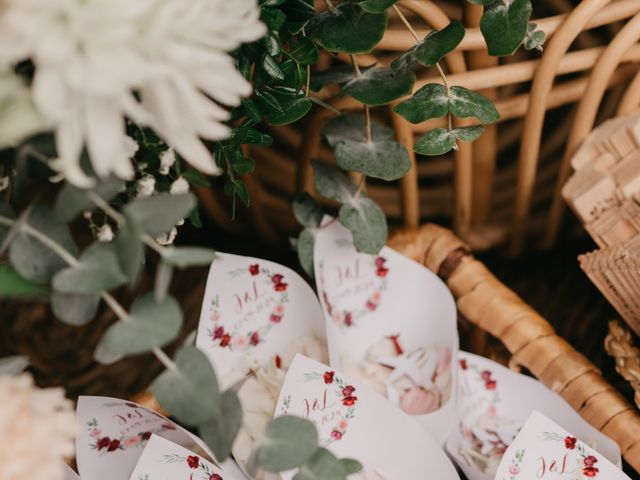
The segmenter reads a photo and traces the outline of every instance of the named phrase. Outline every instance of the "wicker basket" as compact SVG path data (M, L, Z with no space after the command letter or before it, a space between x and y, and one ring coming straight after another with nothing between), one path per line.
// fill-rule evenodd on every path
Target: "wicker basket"
M401 181L392 183L370 182L367 192L382 205L392 223L415 226L426 219L446 220L475 249L501 244L509 239L514 252L520 251L527 235L541 237L548 246L556 239L564 208L559 189L569 174L569 155L598 121L636 107L640 102L640 76L634 63L640 60L640 2L636 0L582 0L575 7L569 0L542 0L534 2L534 11L541 18L535 22L549 36L543 54L521 52L498 63L497 59L488 56L478 27L480 8L463 1L400 0L399 4L421 36L431 28L442 28L452 18L463 20L468 27L466 36L456 51L445 58L451 83L477 90L494 99L502 118L474 144L462 144L458 152L440 157L414 157L414 166ZM251 155L258 160L256 172L249 185L254 201L246 219L267 239L278 241L277 232L293 233L297 228L288 205L296 192L312 189L311 159L334 162L332 151L321 141L322 126L333 115L329 110L317 109L302 124L272 129L277 142L274 147L253 149ZM390 9L390 26L374 55L358 55L361 65L386 64L415 42ZM393 126L397 137L412 153L415 136L438 125L438 120L413 126L386 107L374 109L374 115ZM202 191L203 202L216 221L231 230L242 229L228 221L229 213L221 198L211 191ZM360 109L361 105L349 97L341 97L337 89L325 88L318 95L343 111ZM428 82L441 82L435 71L423 68L418 74L416 89ZM325 54L317 68L325 68L334 62L349 60L340 56L330 58Z

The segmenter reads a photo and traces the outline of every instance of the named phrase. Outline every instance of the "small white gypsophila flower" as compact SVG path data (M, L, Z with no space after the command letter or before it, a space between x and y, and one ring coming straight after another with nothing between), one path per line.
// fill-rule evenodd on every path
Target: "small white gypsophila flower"
M125 139L125 143L126 153L128 157L129 158L133 158L140 148L138 143L132 138L128 136Z
M182 219L178 220L179 221L175 224L178 226L180 226L184 225L185 221L183 217Z
M114 238L114 234L112 229L109 224L105 224L99 228L96 232L96 237L98 241L103 242L111 242Z
M189 183L182 177L180 177L173 182L172 183L170 189L170 194L173 195L184 194L189 192Z
M175 151L170 148L160 154L160 167L159 172L161 175L165 175L169 174L171 167L175 164L176 160Z
M76 417L72 402L65 398L63 389L40 389L34 386L32 377L26 373L19 376L0 376L0 479L5 480L43 479L52 480L62 480L66 477L64 460L74 455L74 438L78 429Z
M0 21L0 65L9 66L29 58L35 67L32 89L37 109L53 126L59 158L51 166L77 186L91 186L92 182L80 168L80 158L85 146L97 176L104 177L112 173L129 180L134 173L127 151L125 116L138 124L151 127L188 162L209 175L221 173L201 139L220 140L228 137L231 129L223 123L231 116L221 105L236 106L251 93L251 85L238 71L234 59L228 53L243 43L257 40L265 34L266 28L260 21L260 9L256 0L48 0L3 0Z
M137 197L148 197L152 195L155 191L156 181L154 177L150 176L145 176L137 181Z
M156 238L156 240L159 244L163 246L167 246L173 244L174 241L177 235L177 228L173 227L170 232L163 234Z
M5 177L0 177L0 192L4 191L5 190L9 187L10 180L8 176L3 176Z

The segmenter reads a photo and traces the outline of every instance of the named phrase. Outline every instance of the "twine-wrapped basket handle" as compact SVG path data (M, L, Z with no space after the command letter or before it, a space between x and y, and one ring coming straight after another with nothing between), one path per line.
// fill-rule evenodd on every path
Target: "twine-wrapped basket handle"
M428 224L418 228L411 228L398 231L389 239L389 246L420 263L439 275L448 285L454 296L460 313L471 322L501 340L513 356L512 362L526 368L548 387L559 394L593 426L617 442L626 460L636 471L640 473L640 416L635 408L603 378L598 368L556 333L550 324L515 293L498 280L483 264L472 256L468 247L449 230L432 224Z

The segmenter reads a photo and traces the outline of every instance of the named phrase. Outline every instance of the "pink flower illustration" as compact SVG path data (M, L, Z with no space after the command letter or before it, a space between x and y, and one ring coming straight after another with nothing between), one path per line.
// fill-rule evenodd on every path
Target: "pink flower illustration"
M341 432L337 430L333 430L331 433L331 437L335 440L339 440L341 439L343 435L342 432Z
M343 397L346 397L350 396L354 393L355 389L356 388L351 385L347 385L342 389L342 393Z
M280 315L271 314L270 319L270 323L277 324L281 322L282 318L282 316Z
M223 477L218 474L214 473L210 475L209 480L223 480Z
M249 271L252 276L258 275L260 271L259 266L259 264L254 264L249 266Z
M242 335L238 335L233 339L233 343L234 348L236 348L240 350L244 349L248 346L249 342L249 340L246 336Z
M210 320L214 322L218 321L220 319L220 315L218 311L216 309L210 316Z
M253 346L255 346L259 344L260 342L260 337L258 332L253 332L250 339L250 344Z
M333 383L335 372L333 371L328 371L323 374L323 379L325 383L325 384L329 384Z
M230 343L232 339L230 335L228 334L224 334L221 339L219 345L222 347L227 347Z
M223 336L225 332L224 333L224 328L221 326L219 326L214 329L211 335L213 340L221 339Z
M337 429L343 432L347 429L348 425L348 422L345 420L341 420L338 425Z
M595 465L598 461L598 460L595 456L591 455L587 456L583 459L584 466L591 467Z
M467 361L466 359L460 359L459 362L460 366L462 370L467 370L468 366Z
M124 448L125 447L133 447L139 444L141 440L141 436L132 436L130 437L126 437L123 441Z
M371 295L371 301L376 302L374 303L379 303L379 302L381 298L381 294L378 290Z
M519 467L515 465L511 465L509 469L509 473L512 475L517 475L520 471Z
M368 302L367 300L365 307L366 305L367 310L371 311L375 311L377 308L378 304L373 302L369 300Z
M281 304L279 304L275 306L273 311L273 315L282 316L283 316L284 312L284 306Z
M345 325L349 327L353 325L353 317L352 313L348 312L346 314L345 312L344 321Z
M487 415L492 418L496 417L497 415L497 411L496 406L492 404L492 405L489 406L487 410Z
M90 434L91 437L99 437L101 433L101 429L95 428L93 429L91 429L89 434Z

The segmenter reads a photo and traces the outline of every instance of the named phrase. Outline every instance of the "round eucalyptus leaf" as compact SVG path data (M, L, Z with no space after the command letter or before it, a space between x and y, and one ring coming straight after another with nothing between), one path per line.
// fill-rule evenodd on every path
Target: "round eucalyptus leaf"
M233 443L242 424L242 419L243 415L242 406L236 393L232 390L227 390L220 395L220 405L221 411L211 420L198 426L199 430L200 436L212 450L215 455L217 460L221 462L227 459L230 455Z
M303 464L292 480L346 480L346 473L344 467L338 458L331 452L324 448L318 448L308 461Z
M474 125L476 126L459 127L454 129L453 132L457 139L467 142L472 142L476 140L481 136L484 131L484 126L480 125Z
M108 350L115 354L130 355L143 353L165 345L175 338L179 332L182 325L183 315L179 304L171 297L167 295L163 302L157 302L153 293L148 293L134 301L127 321L121 320L110 327L102 338L100 344Z
M55 202L54 209L54 213L57 219L62 222L68 222L72 220L79 214L85 210L92 210L97 207L90 198L89 194L94 193L102 199L107 202L114 198L124 187L122 180L112 177L98 181L100 182L93 188L88 190L79 188L67 183L58 195Z
M324 215L324 210L311 195L306 192L304 192L295 197L293 204L293 210L295 218L302 226L310 228L315 228L319 226Z
M444 117L449 111L449 98L443 84L431 83L422 87L409 99L395 106L393 110L411 123L417 124L430 119Z
M258 451L257 461L261 467L270 472L279 472L291 469L301 465L309 459L318 448L318 436L315 426L307 420L297 417L284 415L272 420L267 426L264 440Z
M356 77L356 73L352 65L339 65L323 71L315 73L311 76L310 88L314 91L318 91L327 85L338 84L342 84L347 82ZM367 70L361 68L362 72Z
M144 260L144 246L141 239L142 231L136 222L129 213L125 212L125 221L120 227L116 238L113 243L115 247L119 266L127 277L130 284L134 286L137 282Z
M177 369L166 369L153 383L150 388L162 407L184 424L194 426L205 424L213 419L220 411L220 397L216 375L206 355L195 347L187 344L178 353L175 359Z
M541 30L537 30L537 24L529 22L527 30L527 33L524 40L524 46L526 50L531 50L538 49L542 50L542 46L545 42L546 38L545 32Z
M297 242L297 252L299 261L302 267L309 276L312 277L314 270L314 247L315 239L313 233L310 229L306 228L300 233Z
M145 233L155 238L170 231L180 220L187 217L196 205L196 199L192 193L174 195L166 194L160 194L149 197L139 198L130 203L125 207L124 211L140 228Z
M414 151L417 153L430 156L441 155L450 151L456 146L456 136L451 132L444 128L436 128L436 129L429 131L417 140L414 146Z
M53 314L62 322L74 326L81 326L91 321L96 315L99 309L100 299L100 295L82 294L66 294L53 291L51 298L51 306Z
M356 460L348 458L344 458L339 460L347 476L361 471L363 467L361 463Z
M64 293L87 294L98 294L119 287L127 282L127 277L119 265L115 247L112 243L104 243L96 242L87 248L79 258L79 265L67 268L57 273L53 279L53 287L57 292Z
M163 250L162 256L163 260L169 264L181 269L184 268L210 265L215 256L215 251L211 249L196 247L168 247Z
M375 106L386 104L411 93L414 84L416 80L415 75L409 71L404 71L395 73L391 70L386 68L373 68L363 72L361 76L354 78L344 85L343 90L344 93L351 96L363 104Z
M319 14L310 20L307 29L307 34L322 47L326 50L333 52L348 53L368 53L376 46L383 37L387 24L387 13L369 13L363 10L357 3L346 2Z
M313 161L312 164L314 172L315 182L316 188L321 195L332 200L340 202L346 202L351 201L357 190L357 188L345 173L335 168L330 167L317 161Z
M459 118L473 117L478 118L484 124L492 123L498 121L500 116L494 105L487 97L460 86L453 86L450 90L450 99L449 108L452 114Z
M37 283L48 284L56 273L67 266L67 263L48 247L35 238L21 231L11 244L9 251L9 257L11 264L20 275L26 279ZM77 252L77 248L70 235L67 226L55 221L54 217L49 207L42 205L35 205L32 210L27 222L32 227L56 242L74 256Z
M23 300L33 299L38 300L42 300L47 298L49 293L48 289L40 284L35 283L20 276L15 270L8 266L0 265L0 299Z
M358 142L362 142L366 140L365 116L361 114L345 114L330 119L326 124L322 132L331 147L335 148L339 142L348 140ZM371 121L371 135L373 141L379 141L392 140L394 137L394 131L387 126L375 121Z
M339 211L339 217L340 221L353 235L354 243L358 251L371 254L377 254L384 246L387 239L388 229L385 215L382 209L371 199L364 197L360 197L356 202L343 204Z
M411 167L411 161L405 147L398 142L390 141L356 142L347 140L337 143L335 150L337 165L346 170L359 172L372 177L389 181L401 178Z
M458 21L454 20L449 23L449 25L441 30L435 31L428 34L422 42L415 47L414 53L418 62L425 66L431 66L437 63L447 54L455 49L460 43L464 37L465 33L464 26Z
M527 32L528 22L532 12L532 4L531 0L513 0L509 2L494 1L485 4L484 12L481 19L480 27L488 48L489 54L493 56L503 56L513 54L519 47L522 43Z

